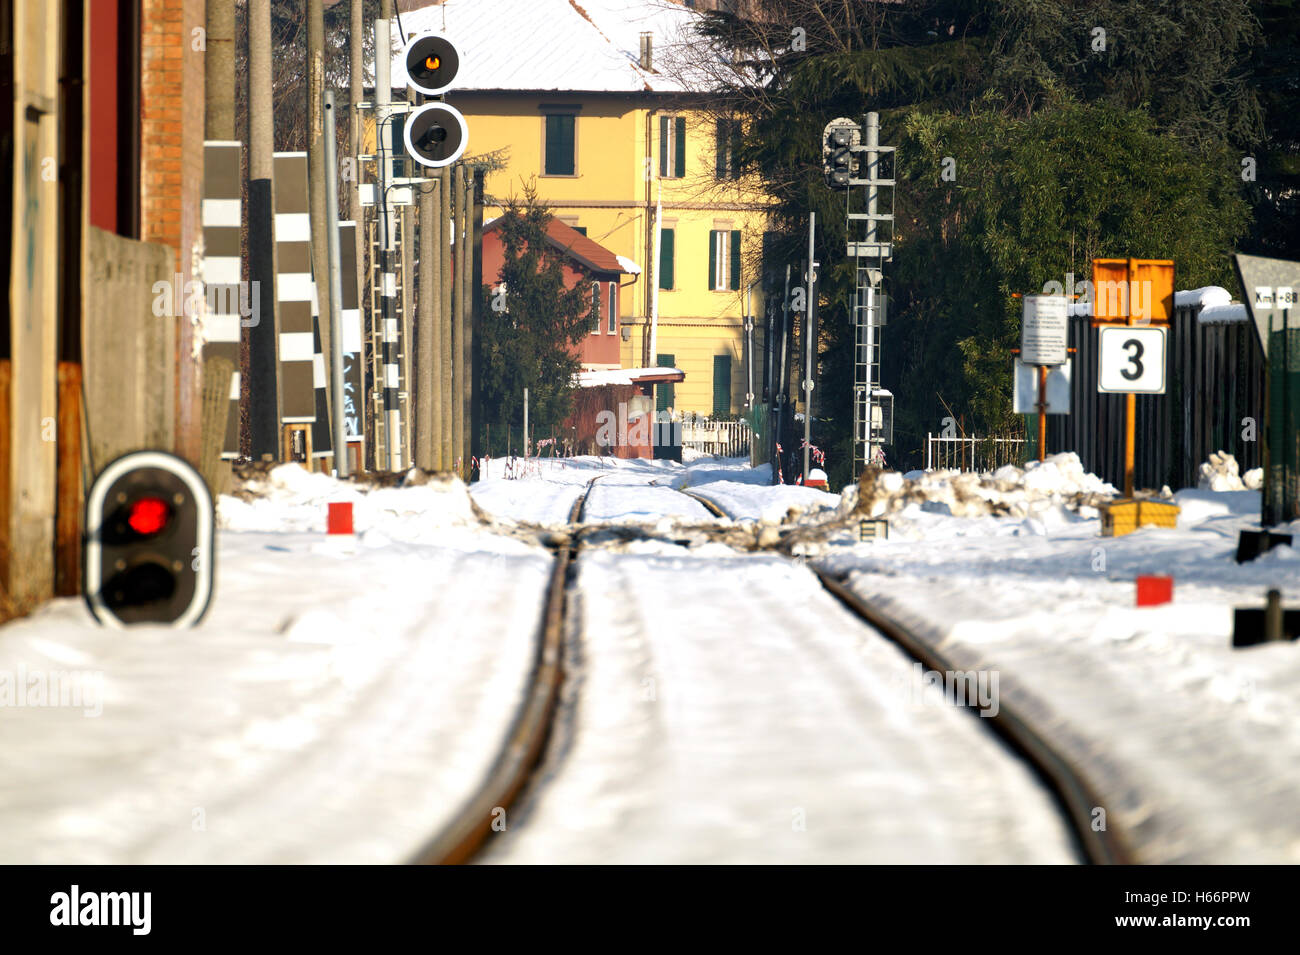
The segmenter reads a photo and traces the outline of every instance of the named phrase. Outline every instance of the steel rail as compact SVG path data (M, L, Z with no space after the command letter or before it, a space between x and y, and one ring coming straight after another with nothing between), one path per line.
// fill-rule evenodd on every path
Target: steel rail
M1080 853L1092 864L1131 865L1137 861L1125 839L1108 825L1102 830L1093 829L1093 812L1104 803L1079 769L1038 732L1007 701L1000 701L996 715L985 717L977 709L968 707L973 715L995 732L1030 765L1055 798L1069 824ZM945 673L958 669L936 649L894 618L882 612L846 586L842 580L809 563L808 567L816 574L825 589L851 612L930 670Z
M528 694L486 779L446 826L410 860L413 864L455 865L470 862L494 830L494 824L512 807L542 756L556 710L563 673L562 650L568 576L579 546L576 533L558 545L537 642L537 654L529 683ZM597 479L593 478L575 501L569 513L569 524L580 523L587 496Z

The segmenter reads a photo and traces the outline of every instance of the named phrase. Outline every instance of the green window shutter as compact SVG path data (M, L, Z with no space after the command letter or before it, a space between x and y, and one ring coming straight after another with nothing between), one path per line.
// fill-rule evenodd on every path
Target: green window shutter
M675 229L661 229L659 280L659 288L666 290L674 289L674 269Z
M713 415L731 415L731 365L732 359L730 355L715 355L713 371Z
M573 175L575 170L574 158L575 126L575 117L571 115L553 114L545 116L546 128L546 142L544 168L544 173L548 175Z
M715 280L717 260L717 238L719 234L717 230L711 230L709 234L709 257L708 288L711 290L716 289L717 285Z
M684 177L686 164L686 133L684 117L677 117L675 121L676 138L675 145L675 177Z
M662 178L668 176L668 151L669 129L669 117L660 117L659 164L659 174Z
M741 257L741 234L739 230L732 230L730 238L730 289L735 290L740 289Z
M592 282L592 294L589 329L591 333L599 333L600 329L600 289L599 282Z
M674 384L656 384L656 411L662 411L666 410L674 405ZM657 357L657 367L675 367L675 355L659 353Z
M725 178L728 173L727 153L728 149L728 121L720 118L716 123L716 145L715 176L720 179Z

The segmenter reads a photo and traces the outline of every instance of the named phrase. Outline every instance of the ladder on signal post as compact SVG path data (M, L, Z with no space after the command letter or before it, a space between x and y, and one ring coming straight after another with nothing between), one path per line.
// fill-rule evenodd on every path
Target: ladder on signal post
M873 112L865 116L865 142L850 147L851 152L859 156L859 176L851 177L845 195L847 232L854 222L862 223L862 239L847 241L847 255L855 261L855 286L852 312L855 348L853 474L858 476L867 465L877 462L880 445L892 441L892 407L876 409L887 393L881 387L881 332L886 319L887 301L883 292L883 264L892 260L895 178L881 174L887 158L890 172L896 147L879 145L879 115Z

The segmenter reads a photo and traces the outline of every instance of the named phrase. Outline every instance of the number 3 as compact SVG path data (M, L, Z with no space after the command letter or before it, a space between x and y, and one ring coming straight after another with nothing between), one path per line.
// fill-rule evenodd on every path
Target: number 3
M1121 374L1126 380L1133 381L1141 378L1144 373L1144 367L1141 358L1144 353L1144 347L1138 339L1129 339L1124 342L1122 347L1126 350L1134 350L1128 359L1135 368L1131 373L1127 368L1121 370Z

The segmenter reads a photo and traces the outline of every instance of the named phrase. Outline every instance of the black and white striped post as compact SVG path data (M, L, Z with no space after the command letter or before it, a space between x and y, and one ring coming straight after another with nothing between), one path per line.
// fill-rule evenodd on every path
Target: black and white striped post
M307 187L307 156L305 152L281 152L274 155L277 291L281 324L279 342L281 394L281 433L286 425L315 423L316 403L314 377L314 317L317 311L316 294L311 268L309 201Z
M240 364L241 327L252 327L260 317L260 302L241 281L241 143L237 141L206 141L204 145L204 193L201 210L204 245L204 278L208 312L204 325L203 361L220 358L230 361L235 369L231 382L229 410L221 454L224 459L234 459L239 455L240 422L239 404L241 387Z
M399 356L396 303L396 278L393 268L393 254L395 246L393 214L389 204L388 188L392 180L391 73L391 47L390 20L380 19L375 22L376 43L376 85L375 94L379 157L376 199L380 222L381 332L382 404L385 422L384 439L389 469L395 471L402 468L402 437L399 398Z

